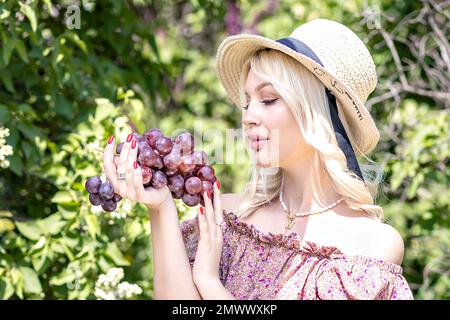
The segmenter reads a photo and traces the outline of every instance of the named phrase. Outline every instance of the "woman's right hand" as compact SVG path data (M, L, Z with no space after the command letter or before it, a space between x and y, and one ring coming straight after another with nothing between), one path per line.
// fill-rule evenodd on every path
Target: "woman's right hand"
M131 133L124 143L116 166L114 159L115 155L115 144L113 135L109 140L103 154L103 168L106 176L113 186L116 193L125 198L145 204L149 209L154 210L158 209L161 205L167 201L173 200L171 192L167 185L159 189L153 187L143 188L141 168L137 162L137 142ZM125 173L125 180L118 180L117 177L118 172Z

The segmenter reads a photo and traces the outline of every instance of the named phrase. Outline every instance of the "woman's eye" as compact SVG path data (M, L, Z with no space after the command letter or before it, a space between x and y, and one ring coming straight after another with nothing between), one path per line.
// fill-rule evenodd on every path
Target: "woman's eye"
M278 98L274 98L276 99L264 100L261 102L265 104L265 105L269 105L273 104L277 99L278 101Z
M265 105L269 105L273 104L277 99L278 101L278 98L273 99L265 100L261 101L261 103L264 103ZM248 104L247 104L244 109L245 110L249 109L248 108Z

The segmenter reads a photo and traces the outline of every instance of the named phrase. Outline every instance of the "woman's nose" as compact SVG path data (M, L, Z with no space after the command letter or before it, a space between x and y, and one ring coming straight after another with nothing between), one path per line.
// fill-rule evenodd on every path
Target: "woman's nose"
M258 125L261 123L261 119L260 118L256 113L256 108L252 108L250 103L247 110L244 111L243 115L242 122L244 126Z

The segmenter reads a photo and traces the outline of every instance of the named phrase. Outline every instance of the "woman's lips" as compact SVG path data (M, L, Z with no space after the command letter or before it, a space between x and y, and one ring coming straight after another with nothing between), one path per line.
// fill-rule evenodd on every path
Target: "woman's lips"
M252 140L250 144L250 147L254 150L259 151L265 144L268 140L269 139L264 139L262 140Z

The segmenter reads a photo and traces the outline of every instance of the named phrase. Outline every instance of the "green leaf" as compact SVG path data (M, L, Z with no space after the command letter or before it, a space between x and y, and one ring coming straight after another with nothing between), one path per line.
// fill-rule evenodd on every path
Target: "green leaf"
M4 69L2 70L0 70L0 77L6 89L11 92L14 93L15 91L10 73L8 70Z
M109 117L114 117L117 113L117 111L115 107L108 99L102 98L98 98L94 100L97 104L97 106L95 116L95 120L99 122Z
M31 27L34 33L35 31L36 33L37 25L37 18L35 12L29 5L23 4L23 3L19 1L19 3L21 7L20 11L29 19Z
M0 20L4 20L8 18L10 16L11 12L12 11L5 9L7 8L1 8L0 11Z
M50 264L50 260L48 258L48 254L49 250L47 244L42 251L38 254L31 256L31 260L33 267L37 272L40 276L43 273Z
M49 280L50 285L57 286L59 286L72 281L76 279L76 277L75 273L67 268L65 269L57 275L51 278L50 282Z
M21 144L23 152L24 152L25 158L27 158L28 159L32 157L33 151L34 150L32 146L26 141L22 141L22 144Z
M14 230L14 223L9 219L0 218L0 235L5 232Z
M39 240L42 233L38 225L35 221L31 221L23 222L16 221L15 223L17 228L21 233L23 235L29 239L32 240Z
M28 122L22 122L17 124L17 128L19 129L21 133L31 141L35 141L34 140L36 136L41 136L41 133L39 128L33 125Z
M24 288L25 292L30 293L38 294L42 292L42 287L37 274L34 270L28 267L20 267L20 269L23 275L24 283Z
M127 234L132 243L137 237L143 233L143 229L140 222L136 220L132 220L129 224L126 225Z
M44 231L53 235L58 234L61 230L66 224L66 222L62 220L60 215L59 213L55 213L44 219L38 222L39 225L42 231Z
M41 236L39 240L32 246L28 252L29 255L32 255L37 253L41 251L44 247L46 243L46 238L43 236Z
M8 122L10 118L10 112L7 106L0 104L0 123L2 123L4 124Z
M64 219L69 220L76 218L79 213L80 207L78 204L73 204L61 203L57 205L58 211Z
M22 173L23 166L21 158L17 153L16 151L14 154L9 156L8 159L10 163L9 169L19 176L22 176L23 172Z
M20 270L16 268L12 268L10 271L10 276L12 285L15 287L15 291L19 298L23 299L23 275L20 271Z
M54 109L56 113L63 116L68 119L71 119L73 116L74 109L71 102L62 95L57 95L55 101L55 107Z
M86 222L90 236L94 239L96 238L96 236L100 234L100 224L98 218L93 214L87 214L85 217Z
M15 47L17 51L18 52L21 59L26 63L28 63L29 62L26 50L24 43L21 39L15 39Z
M114 263L118 266L130 266L130 261L126 260L116 243L113 242L108 244L105 253L108 257L112 259Z
M99 268L103 273L107 273L110 268L116 267L114 265L103 256L100 256L98 260L97 258L97 263Z
M14 128L10 128L10 135L6 138L7 144L11 145L13 149L15 149L17 148L20 137L19 131L17 129L13 127ZM1 120L1 116L0 118Z
M70 203L74 201L75 200L72 196L70 192L66 191L58 191L53 197L51 200L51 202L58 203Z
M0 278L0 300L6 300L10 298L14 293L14 288L12 284L11 285L11 281L9 278L3 277L4 278Z
M3 42L2 46L3 52L3 61L6 66L9 64L10 59L13 49L14 51L15 45L14 39L8 38L4 32L2 32L2 38Z

